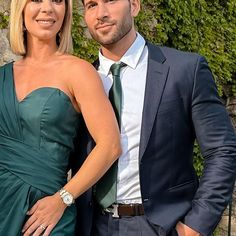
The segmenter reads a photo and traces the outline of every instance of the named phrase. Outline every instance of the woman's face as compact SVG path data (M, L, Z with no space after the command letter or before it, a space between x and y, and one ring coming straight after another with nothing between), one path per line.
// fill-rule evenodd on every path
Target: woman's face
M24 15L24 24L27 31L27 35L37 39L44 40L55 39L57 34L60 30L62 26L65 15L65 0L28 0L23 11Z

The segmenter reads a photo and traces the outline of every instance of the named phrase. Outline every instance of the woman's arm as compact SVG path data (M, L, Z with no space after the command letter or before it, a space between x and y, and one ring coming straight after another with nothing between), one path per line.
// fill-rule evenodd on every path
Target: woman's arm
M96 71L91 65L83 61L81 67L83 68L78 76L83 79L72 79L70 85L72 85L71 90L83 115L87 127L96 144L96 145L78 172L65 187L66 190L76 197L80 196L85 191L93 185L109 168L121 153L119 129L116 120L112 107L104 91L102 83ZM76 182L81 180L81 183ZM82 76L86 74L86 77Z
M119 129L116 120L112 107L104 91L102 83L95 69L87 62L79 60L79 62L73 63L68 70L72 76L68 80L69 89L82 113L88 129L96 144L94 148L85 161L80 169L76 174L63 188L70 193L71 193L75 199L83 193L98 181L118 157L121 153ZM28 213L30 217L23 228L24 236L31 235L34 231L34 236L41 235L44 230L44 236L49 235L62 216L66 206L62 201L59 191L52 196L46 197L38 201ZM45 231L40 225L46 228Z

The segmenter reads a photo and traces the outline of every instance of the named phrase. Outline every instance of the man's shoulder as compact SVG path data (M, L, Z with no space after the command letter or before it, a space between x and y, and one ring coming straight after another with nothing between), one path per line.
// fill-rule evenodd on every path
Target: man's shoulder
M155 51L158 52L158 50L160 51L167 60L175 60L173 61L180 60L197 60L201 57L202 57L201 55L195 52L193 52L185 51L174 48L169 47L160 45L156 45L152 43L148 42L147 45L150 50L148 50L154 53Z

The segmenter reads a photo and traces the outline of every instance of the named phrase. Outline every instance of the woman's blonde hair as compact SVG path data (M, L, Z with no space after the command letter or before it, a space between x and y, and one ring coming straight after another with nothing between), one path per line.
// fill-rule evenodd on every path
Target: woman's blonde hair
M23 12L26 4L28 0L12 0L11 3L10 26L10 42L12 51L16 54L22 56L26 55L27 49L27 42L25 29L24 24ZM72 40L71 36L72 16L72 0L65 0L66 9L65 14L64 20L60 31L57 36L58 40L57 39L58 47L58 52L63 53L71 53L72 51Z

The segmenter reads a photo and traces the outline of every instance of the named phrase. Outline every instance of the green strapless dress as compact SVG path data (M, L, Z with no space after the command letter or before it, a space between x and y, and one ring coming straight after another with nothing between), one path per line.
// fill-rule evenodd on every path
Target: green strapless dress
M79 126L79 115L74 108L68 96L62 91L56 88L46 87L36 89L21 101L17 100L14 83L13 74L13 62L0 67L0 236L22 236L21 230L27 219L26 213L34 204L38 200L48 195L51 195L58 191L67 182L67 176L69 157L74 147L74 142ZM63 216L50 235L53 236L74 236L76 217L76 212L75 205L67 208Z

